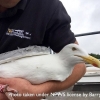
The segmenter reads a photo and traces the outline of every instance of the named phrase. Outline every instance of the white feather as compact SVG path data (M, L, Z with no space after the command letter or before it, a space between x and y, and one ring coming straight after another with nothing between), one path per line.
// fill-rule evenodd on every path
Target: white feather
M66 46L61 50L61 52L57 54L50 54L34 56L30 55L29 56L24 55L23 57L20 57L16 59L16 57L10 58L5 60L1 60L0 69L0 77L6 78L10 78L17 77L24 78L28 80L33 84L39 84L50 80L54 80L63 81L70 75L75 64L80 63L78 62L83 62L81 58L75 56L73 56L77 54L84 55L89 55L81 49L78 45L74 44L70 44ZM73 47L77 48L77 51L73 51L72 49Z

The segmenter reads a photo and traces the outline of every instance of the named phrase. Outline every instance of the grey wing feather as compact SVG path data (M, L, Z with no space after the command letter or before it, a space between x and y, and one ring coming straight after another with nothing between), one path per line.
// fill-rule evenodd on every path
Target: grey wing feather
M36 56L46 55L50 54L50 49L45 47L36 46L32 46L30 47L24 48L15 50L0 54L0 64L2 64L13 61L19 59L27 57Z

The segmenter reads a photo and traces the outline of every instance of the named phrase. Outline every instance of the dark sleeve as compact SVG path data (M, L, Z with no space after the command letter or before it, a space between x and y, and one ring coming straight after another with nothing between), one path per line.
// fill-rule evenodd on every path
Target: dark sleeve
M54 52L58 52L66 45L70 43L74 43L76 39L75 38L73 33L70 29L70 25L71 19L69 15L67 13L63 5L60 1L56 2L58 3L56 8L48 24L46 33L45 37L47 41L45 41L51 48Z

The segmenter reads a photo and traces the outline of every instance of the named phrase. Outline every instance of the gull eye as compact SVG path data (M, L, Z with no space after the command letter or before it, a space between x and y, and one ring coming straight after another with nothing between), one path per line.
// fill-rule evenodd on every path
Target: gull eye
M72 49L73 51L78 50L74 47L72 47Z

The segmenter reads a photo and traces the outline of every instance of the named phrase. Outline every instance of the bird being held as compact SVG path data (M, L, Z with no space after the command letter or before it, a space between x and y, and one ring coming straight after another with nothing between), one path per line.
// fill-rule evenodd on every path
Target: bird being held
M59 53L53 54L47 54L35 56L31 55L26 55L22 57L9 58L5 60L1 60L0 63L0 77L5 78L12 78L16 77L23 78L29 81L33 84L40 84L44 82L52 80L61 81L61 82L65 80L71 73L75 65L75 64L87 62L91 64L96 67L100 67L100 61L93 57L89 55L88 54L88 53L83 50L79 45L75 44L68 44L70 45L66 45ZM1 90L3 93L4 91L8 97L9 95L7 95L8 92L6 91L15 92L16 92L16 90L9 88L7 88L7 85L0 85L2 87ZM11 100L14 100L9 97L8 98Z

